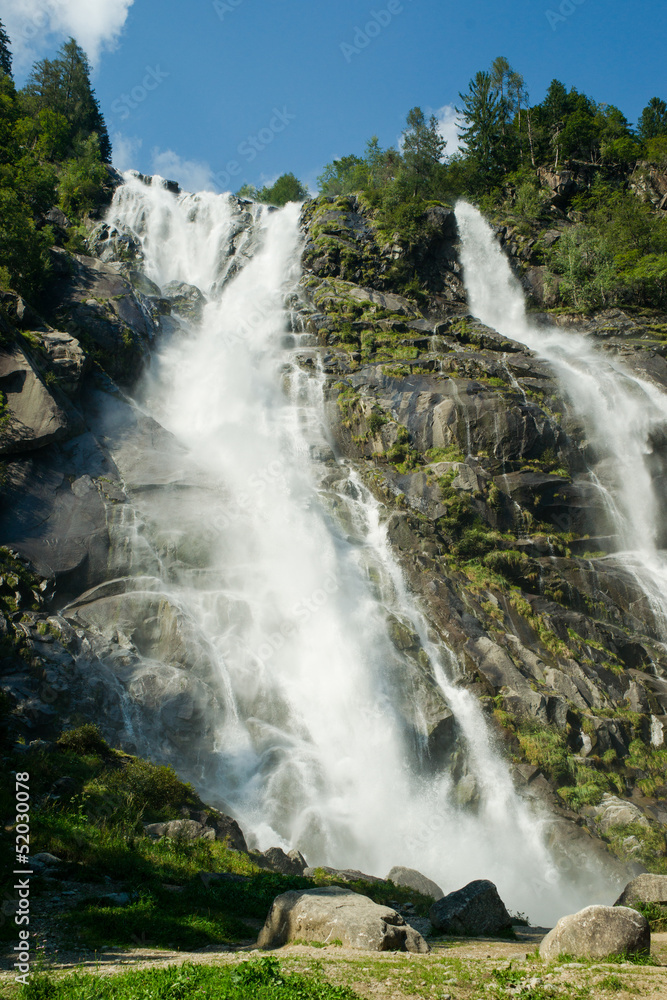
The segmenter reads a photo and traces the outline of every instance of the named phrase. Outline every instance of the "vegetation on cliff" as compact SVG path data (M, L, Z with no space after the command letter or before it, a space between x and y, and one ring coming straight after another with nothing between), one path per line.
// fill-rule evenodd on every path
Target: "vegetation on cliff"
M0 38L0 287L13 289L35 301L43 291L50 271L49 249L56 241L57 235L47 214L57 205L75 223L104 201L111 147L105 123L91 87L89 65L84 52L72 38L64 44L54 60L43 60L35 65L25 87L18 91L13 83L7 35Z
M489 71L479 71L459 98L462 151L448 155L435 118L427 119L420 107L410 110L400 148L381 149L376 136L370 140L363 155L350 154L327 165L319 179L320 192L329 196L358 194L374 209L377 225L386 238L414 245L427 225L426 209L432 201L450 205L460 196L476 201L489 214L526 233L561 225L560 237L538 255L538 263L548 265L551 283L561 304L582 310L626 302L655 306L667 302L667 218L655 212L647 191L652 175L667 167L667 103L657 97L651 99L634 130L618 107L596 101L572 87L569 92L559 80L552 81L542 102L531 105L523 78L500 56ZM565 170L564 191L558 187Z

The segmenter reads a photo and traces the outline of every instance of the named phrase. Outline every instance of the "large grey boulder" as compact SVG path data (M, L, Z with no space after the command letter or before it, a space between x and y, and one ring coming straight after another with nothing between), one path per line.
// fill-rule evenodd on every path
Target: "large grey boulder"
M667 876L648 873L644 873L631 880L626 886L614 905L616 906L631 907L641 903L653 903L667 905Z
M436 901L429 910L429 918L434 928L445 934L472 936L494 936L512 927L512 920L493 883L487 880L475 880L456 892L451 893Z
M68 422L67 417L50 392L20 346L16 345L0 351L0 385L2 408L0 412L0 455L14 454L41 448L66 436L68 432Z
M344 947L374 951L404 951L427 953L430 949L420 934L407 924L395 910L375 903L367 897L339 887L328 887L302 891L297 890L284 893L275 899L258 939L258 947L270 949L280 947L293 940L325 942L341 941Z
M390 871L386 877L388 881L392 882L396 885L412 889L417 892L437 900L441 899L444 895L442 889L434 882L416 870L409 868L399 866L395 866Z
M592 905L574 914L563 917L544 939L540 946L540 955L544 961L552 961L562 954L580 958L601 959L611 955L649 953L651 941L649 925L645 918L635 910L627 907L615 907Z
M5 502L0 510L0 544L9 546L30 562L39 576L55 579L62 598L99 583L107 573L109 541L104 493L112 489L116 474L91 435L82 435L62 445L53 445L7 463L4 482Z

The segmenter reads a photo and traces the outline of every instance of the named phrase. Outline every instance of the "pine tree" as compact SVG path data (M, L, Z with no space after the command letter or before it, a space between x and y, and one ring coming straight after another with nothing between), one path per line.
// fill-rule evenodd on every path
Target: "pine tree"
M436 117L432 115L428 121L420 107L414 107L407 116L406 129L403 134L403 153L405 165L408 171L414 178L414 196L420 193L426 195L440 165L446 146L446 141L440 134Z
M45 59L34 66L24 91L35 113L45 107L64 116L70 125L72 149L95 132L98 136L101 160L109 163L111 156L111 145L106 125L90 83L90 68L86 55L74 39L70 38L63 46L54 61Z
M0 21L0 70L9 76L12 74L12 56L10 48L10 40L8 35L1 20Z
M501 140L501 132L504 111L500 99L496 93L491 76L488 72L480 71L470 82L468 92L459 94L463 107L455 109L464 122L459 137L464 141L468 155L478 175L486 175L478 178L485 183L492 180L502 171Z
M644 109L640 118L638 130L640 138L644 141L656 138L660 136L667 136L667 103L663 100L657 97L653 97Z

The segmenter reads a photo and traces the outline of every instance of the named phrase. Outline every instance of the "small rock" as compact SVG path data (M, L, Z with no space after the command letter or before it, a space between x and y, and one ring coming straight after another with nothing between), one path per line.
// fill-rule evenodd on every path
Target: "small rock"
M371 883L379 883L384 882L384 880L361 872L357 870L341 870L329 867L320 866L320 868L308 867L303 871L303 875L310 878L315 877L317 872L323 872L328 875L339 880L348 882L363 881Z

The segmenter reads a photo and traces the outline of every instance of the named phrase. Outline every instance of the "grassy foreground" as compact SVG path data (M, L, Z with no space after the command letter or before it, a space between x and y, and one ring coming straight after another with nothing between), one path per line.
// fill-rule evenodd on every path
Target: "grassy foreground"
M145 834L143 824L180 818L190 810L207 809L192 787L178 779L174 771L114 750L104 741L94 726L86 725L61 735L56 743L16 750L4 758L5 774L20 771L30 773L31 803L30 855L46 851L61 862L34 878L31 891L34 930L47 956L57 950L95 951L106 947L179 949L185 951L254 941L275 897L284 891L337 883L323 872L316 879L280 875L260 867L253 856L230 848L220 841L153 840ZM341 883L382 903L413 903L415 913L426 915L431 901L411 890L384 883ZM0 941L11 947L18 933L13 920L0 915ZM12 816L13 788L6 782L0 804L4 815ZM13 840L11 827L0 832L9 857ZM3 873L2 895L12 897L12 878ZM201 877L206 872L230 877L211 881Z
M317 949L298 946L282 949L280 954L240 961L238 955L185 956L177 964L173 957L162 967L108 974L86 971L51 973L37 972L26 987L9 986L7 993L0 992L2 1000L150 1000L236 1000L242 998L276 1000L352 1000L364 998L434 1000L502 1000L513 996L523 1000L596 1000L600 998L667 997L667 969L657 963L666 956L657 947L654 958L632 963L624 960L600 962L576 962L567 958L545 966L534 951L525 952L525 944L487 941L439 941L430 956L355 952L335 947Z

